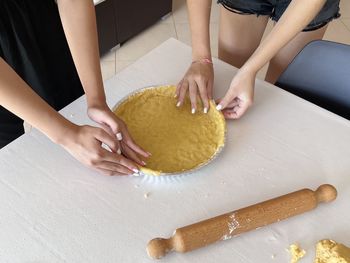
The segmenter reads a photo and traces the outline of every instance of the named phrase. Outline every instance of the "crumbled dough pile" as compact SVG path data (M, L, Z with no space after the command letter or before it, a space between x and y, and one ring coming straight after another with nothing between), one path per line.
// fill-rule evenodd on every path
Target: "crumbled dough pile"
M347 247L332 240L325 239L320 241L316 244L316 255L314 263L350 263L350 248ZM297 244L291 244L288 250L292 257L291 259L291 263L296 263L306 254L305 250L301 249Z
M297 263L301 258L305 256L306 253L305 250L301 249L298 244L292 244L288 249L288 250L292 257L290 263Z
M147 161L147 166L140 169L147 174L158 175L161 173L175 173L190 170L200 166L206 163L223 147L226 128L226 124L222 113L216 110L213 102L210 103L210 111L205 115L200 104L196 113L191 115L191 105L188 98L181 107L176 107L176 100L174 97L176 86L165 86L154 88L146 89L130 96L115 109L115 114L123 120L127 125L130 133L135 141L143 148L152 153L152 155Z
M314 263L350 263L350 248L347 247L342 244L339 244L332 240L322 240L317 243L316 248L316 257Z

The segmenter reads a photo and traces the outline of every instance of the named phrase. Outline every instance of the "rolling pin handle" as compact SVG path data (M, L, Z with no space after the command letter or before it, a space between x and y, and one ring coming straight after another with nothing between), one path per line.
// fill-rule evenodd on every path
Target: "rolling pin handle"
M169 252L173 250L173 248L172 239L156 238L150 241L147 246L147 252L150 257L154 259L159 259L163 257Z
M315 192L316 198L318 202L318 203L325 202L330 202L337 198L337 190L333 186L328 184L324 184L319 187L318 188Z

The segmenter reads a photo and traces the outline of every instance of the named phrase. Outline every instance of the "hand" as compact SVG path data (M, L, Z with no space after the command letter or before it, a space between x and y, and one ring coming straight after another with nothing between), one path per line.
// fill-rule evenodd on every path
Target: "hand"
M140 155L146 158L148 158L151 154L147 152L135 143L128 132L126 124L113 113L106 104L97 106L89 106L88 111L88 115L90 119L101 125L101 126L108 134L114 138L118 137L117 138L119 142L118 153L122 153L128 158L143 166L146 164L139 156Z
M176 92L176 96L178 99L177 105L178 107L182 105L184 101L187 91L189 91L189 95L191 103L192 113L194 113L197 109L197 93L199 92L200 97L202 101L204 109L203 108L204 113L207 113L209 106L209 102L212 98L213 86L214 75L213 66L210 60L201 60L192 63L184 77L177 86Z
M223 98L219 100L219 104L217 105L217 109L222 111L226 119L236 119L240 118L253 103L254 91L255 80L256 74L243 68L241 68L231 82L230 87L226 94Z
M136 164L121 155L116 153L119 146L116 139L105 131L103 129L89 126L82 126L72 125L73 128L70 128L65 134L64 139L61 144L69 153L82 163L103 173L109 175L129 175L139 171ZM107 145L111 151L103 148L102 144Z

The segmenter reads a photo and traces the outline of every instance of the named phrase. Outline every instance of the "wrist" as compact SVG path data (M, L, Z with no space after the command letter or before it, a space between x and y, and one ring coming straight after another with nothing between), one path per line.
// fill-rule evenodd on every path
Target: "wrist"
M53 134L49 136L52 141L57 144L63 146L67 145L68 142L77 131L79 126L69 121L63 117L62 116L62 120L59 121L55 126Z
M91 97L93 96L88 97L87 95L87 107L90 108L102 108L107 107L106 97L104 95L102 96L97 96Z
M240 71L245 73L250 74L256 75L257 73L260 69L260 68L256 66L252 63L248 63L250 62L248 60L240 69Z
M99 106L106 105L106 98L102 81L101 80L101 84L99 81L90 81L90 83L88 84L84 83L83 86L85 91L87 104L88 107L94 107Z
M199 50L193 49L192 54L192 60L194 61L199 60L205 58L212 60L210 59L212 58L210 48L206 48L202 50Z
M198 63L205 64L213 65L213 63L211 59L212 58L200 58L202 59L194 60L193 59L192 64Z

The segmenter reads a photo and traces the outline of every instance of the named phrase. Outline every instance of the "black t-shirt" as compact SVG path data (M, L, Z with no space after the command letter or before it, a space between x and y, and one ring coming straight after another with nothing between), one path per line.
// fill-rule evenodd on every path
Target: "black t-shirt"
M84 93L72 59L62 26L59 15L57 6L54 0L42 0L38 1L26 0L0 0L0 56L16 71L18 75L28 83L30 87L54 108L59 110L79 97ZM11 114L6 109L0 107L0 141L10 141L19 134L11 136L16 132L12 129L18 130L19 125L22 121ZM0 147L6 144L5 142L0 143ZM17 123L13 126L11 123Z

